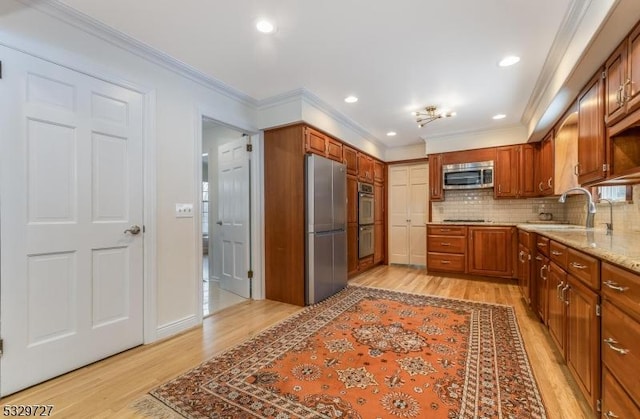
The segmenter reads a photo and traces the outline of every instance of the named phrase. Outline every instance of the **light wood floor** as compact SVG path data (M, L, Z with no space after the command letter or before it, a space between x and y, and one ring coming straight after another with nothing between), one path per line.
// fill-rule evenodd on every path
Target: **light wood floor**
M299 311L300 307L269 301L248 301L219 312L205 319L203 326L161 342L136 348L83 368L0 400L0 405L11 404L51 404L55 406L53 413L54 417L75 418L132 418L136 416L129 406L152 388L188 370L217 353L249 338L264 329ZM425 270L393 266L382 266L374 269L351 280L352 284L510 305L514 306L527 351L550 418L574 419L595 417L582 397L543 326L524 305L515 281L466 277L445 277L428 275Z

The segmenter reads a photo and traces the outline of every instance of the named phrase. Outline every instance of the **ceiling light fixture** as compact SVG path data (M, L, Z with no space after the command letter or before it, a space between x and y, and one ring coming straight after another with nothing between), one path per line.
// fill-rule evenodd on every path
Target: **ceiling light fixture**
M264 20L264 19L257 22L256 25L257 30L261 32L266 34L273 33L276 29L274 24L267 20Z
M356 96L352 96L352 95L347 97L343 100L347 103L354 103L358 101L358 98Z
M520 57L516 56L508 56L504 58L497 64L501 67L506 67L511 66L519 62L520 61Z
M497 114L493 116L492 119L497 120L503 119L507 116L504 114Z
M396 136L397 134L396 132L392 131L389 132L388 131L386 135L390 137Z
M416 122L418 123L418 127L422 128L425 125L437 119L451 117L456 115L456 113L451 111L438 111L436 105L431 105L424 108L424 110L414 112L411 114L417 117Z

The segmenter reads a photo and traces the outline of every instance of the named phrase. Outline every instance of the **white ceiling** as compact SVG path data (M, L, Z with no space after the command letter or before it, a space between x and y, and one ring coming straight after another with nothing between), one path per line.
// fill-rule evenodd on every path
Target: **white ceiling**
M67 5L151 46L259 100L304 87L360 125L389 147L418 143L423 138L523 124L522 118L552 44L572 3L585 0L373 0L323 0L317 1L285 0L179 0L59 0ZM419 129L409 112L431 104L456 110L457 117L438 120ZM255 22L262 17L271 18L277 26L275 34L265 35L255 31ZM513 67L501 68L496 63L510 53L521 56L521 62ZM349 105L342 100L352 94L360 97L357 103ZM499 113L507 114L505 119L495 122L491 117ZM386 137L388 131L398 132L397 137Z

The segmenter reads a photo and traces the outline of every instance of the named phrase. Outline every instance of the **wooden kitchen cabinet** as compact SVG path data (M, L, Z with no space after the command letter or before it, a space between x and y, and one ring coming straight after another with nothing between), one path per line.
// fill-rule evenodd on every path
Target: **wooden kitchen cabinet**
M385 163L378 160L374 160L373 163L374 182L381 183L385 182L385 177L386 167Z
M604 84L601 72L599 70L579 96L578 103L578 181L581 185L588 184L604 179L607 175L605 126L603 118L604 110Z
M542 196L550 195L554 195L554 185L553 181L554 171L554 133L552 130L541 142L539 155L537 183L538 190L538 194Z
M514 278L513 263L515 248L515 235L516 231L515 227L500 227L468 226L468 249L467 253L468 263L467 272L473 274L512 278Z
M347 274L349 278L355 276L359 272L358 237L358 226L357 222L355 223L349 223L347 226Z
M564 298L566 291L565 287L568 287L567 282L567 275L565 271L552 261L549 268L548 281L548 319L547 323L550 336L555 343L560 352L564 358L566 342L566 306Z
M536 165L538 157L538 149L536 145L532 144L523 144L519 146L520 148L518 173L519 177L518 182L521 197L533 197L538 196L536 172Z
M440 201L444 200L443 181L442 164L442 154L432 154L428 156L429 172L429 188L430 192L429 197L431 201Z
M518 248L518 263L517 270L518 284L522 295L528 305L531 305L531 280L532 272L531 265L532 267L531 258L532 258L530 249L522 243L519 243Z
M443 224L441 225L427 225L427 269L430 271L441 271L455 273L466 273L467 227L458 225L454 226Z
M623 118L629 113L640 107L640 26L638 24L611 55L605 64L606 84L606 110L605 117L607 125L615 123Z
M347 168L347 174L349 175L358 176L358 152L354 149L349 146L343 145L343 161Z
M358 152L358 179L363 182L372 183L374 182L374 175L373 171L374 167L373 162L373 158L363 153Z
M549 281L548 277L549 273L549 261L548 257L538 252L536 255L532 273L532 282L535 287L533 308L538 315L542 323L547 324L548 310L548 299Z
M520 196L519 185L519 158L522 146L516 145L510 146L496 147L496 158L494 164L494 198L516 198Z
M384 209L385 193L385 185L376 181L374 184L374 258L373 263L376 264L383 262L385 258L385 213Z
M591 406L595 411L600 397L600 338L599 295L570 274L567 277L569 287L565 293L567 338L566 339L566 362L579 387Z
M305 151L310 153L317 154L322 156L339 162L343 162L342 143L310 127L304 127L305 143Z

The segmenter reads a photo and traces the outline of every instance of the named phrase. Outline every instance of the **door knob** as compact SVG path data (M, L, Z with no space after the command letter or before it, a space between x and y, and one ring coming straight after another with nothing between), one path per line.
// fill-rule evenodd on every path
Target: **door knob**
M124 231L125 234L128 233L135 235L139 234L141 232L141 228L137 225L132 225L131 227L125 230Z

